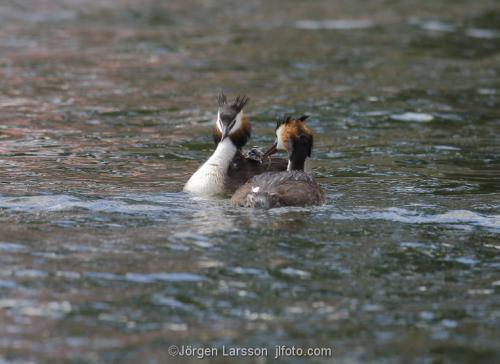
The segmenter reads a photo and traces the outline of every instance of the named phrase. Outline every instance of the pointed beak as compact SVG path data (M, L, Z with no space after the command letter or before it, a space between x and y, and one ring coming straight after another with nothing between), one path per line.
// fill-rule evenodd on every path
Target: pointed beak
M228 137L234 125L236 120L233 120L229 125L225 125L222 123L221 122L222 134L221 141L222 141L227 137Z
M265 152L263 156L266 157L268 157L277 152L277 139L270 148Z
M224 124L222 127L222 134L221 141L223 141L229 134L229 130L230 132L229 128L227 128Z

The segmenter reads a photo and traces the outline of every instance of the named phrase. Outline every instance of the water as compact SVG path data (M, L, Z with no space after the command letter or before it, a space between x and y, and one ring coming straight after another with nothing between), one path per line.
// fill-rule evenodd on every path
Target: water
M195 358L170 357L169 345L267 347L270 358L208 358L205 362L271 363L274 345L333 348L332 358L282 358L281 362L396 363L402 362L487 363L499 362L500 224L500 110L500 11L495 1L456 2L434 1L413 5L407 2L306 2L250 1L240 2L184 1L25 1L0 4L0 300L0 363L63 362L85 363L164 362L201 362ZM221 87L230 95L243 92L252 98L248 108L255 133L250 145L270 145L276 115L308 113L316 137L313 172L327 193L326 206L256 211L232 208L226 200L193 198L179 191L191 173L213 150L209 132L216 105L215 96Z

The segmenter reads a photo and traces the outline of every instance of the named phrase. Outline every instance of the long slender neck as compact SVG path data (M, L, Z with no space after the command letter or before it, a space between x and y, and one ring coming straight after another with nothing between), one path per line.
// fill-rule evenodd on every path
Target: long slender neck
M207 165L218 168L220 168L225 172L230 163L236 154L238 149L231 140L230 138L226 138L218 144L216 149L209 159L205 163L202 168Z
M292 144L291 140L289 143L288 156L289 159L287 171L298 170L304 170L305 162L308 155L308 146L304 144L300 143L294 143Z
M294 170L298 170L303 171L304 169L306 158L311 155L312 141L312 135L309 137L302 132L296 137L292 137L288 139L288 157L289 161L287 170L290 171Z
M213 195L223 193L228 168L238 150L229 137L218 144L216 149L209 159L193 174L186 184L184 188L185 191L202 195Z
M305 162L307 157L305 155L303 156L291 156L294 158L290 158L288 162L288 165L287 170L290 171L295 170L299 170L303 171L305 166Z

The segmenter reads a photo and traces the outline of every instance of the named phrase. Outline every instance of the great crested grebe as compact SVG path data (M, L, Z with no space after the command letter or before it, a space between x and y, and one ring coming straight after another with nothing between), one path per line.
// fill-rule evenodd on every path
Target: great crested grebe
M284 206L303 206L323 204L325 200L324 193L318 183L308 173L304 172L304 165L307 157L310 157L313 144L313 135L310 129L304 123L308 116L302 116L297 119L287 117L277 122L276 131L276 142L264 155L271 155L278 150L286 150L288 154L288 166L287 171L277 172L267 172L255 176L237 190L231 198L232 205L244 207L269 208Z
M235 126L236 130L231 134L231 138L239 149L229 166L224 189L226 193L231 194L253 176L269 171L284 171L287 167L287 160L282 158L278 158L266 156L256 147L250 149L247 153L243 153L242 148L251 137L251 126L248 117L244 114L241 118L241 123L237 122ZM217 98L219 106L219 110L216 121L213 128L212 134L215 146L220 142L223 131L223 125L228 123L234 116L237 109L235 106L242 102L246 105L249 99L246 97L236 97L234 104L228 104L226 95L222 91Z
M212 134L216 149L210 158L193 174L184 187L184 191L202 195L213 195L233 192L250 178L266 171L286 170L286 160L278 158L270 158L264 155L254 148L246 155L242 153L242 148L251 137L251 127L247 116L243 110L249 99L244 96L237 96L232 103L228 103L226 96L221 92L218 96L218 111Z

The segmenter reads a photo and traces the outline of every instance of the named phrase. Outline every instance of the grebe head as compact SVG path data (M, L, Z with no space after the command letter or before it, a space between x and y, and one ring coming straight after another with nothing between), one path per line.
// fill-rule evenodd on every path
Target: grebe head
M249 100L247 96L237 96L232 103L229 103L225 94L222 92L217 96L218 106L217 119L213 131L213 138L216 145L228 136L237 148L242 148L248 141L251 135L251 127L247 117L243 110L243 109Z
M313 135L311 130L305 125L305 120L310 116L304 115L296 119L289 116L279 120L276 127L276 138L275 142L264 154L264 156L269 156L275 153L279 150L286 150L288 153L289 164L288 165L288 170L303 170L306 158L311 156L311 152L313 145Z

